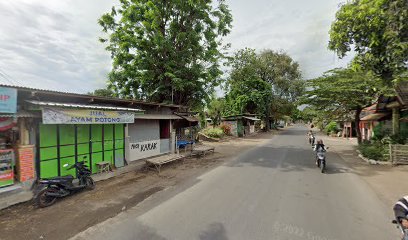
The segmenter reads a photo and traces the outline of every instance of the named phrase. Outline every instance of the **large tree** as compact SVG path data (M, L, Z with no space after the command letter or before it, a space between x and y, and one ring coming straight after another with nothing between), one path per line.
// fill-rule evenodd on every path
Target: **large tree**
M227 82L227 93L226 97L228 108L232 113L244 113L246 112L259 114L264 120L269 121L271 114L275 119L286 115L290 115L295 108L295 102L302 92L304 85L301 76L298 64L289 57L286 53L269 50L262 51L261 53L257 54L254 49L244 49L237 52L231 59L231 71L230 76Z
M330 34L329 48L337 52L338 56L342 58L348 53L352 51L356 52L354 63L360 66L365 70L371 70L378 74L389 86L394 79L404 76L402 74L407 71L408 55L408 0L351 0L341 6L336 15L336 18L331 27Z
M276 120L277 119L290 115L295 110L297 105L296 102L303 93L304 89L304 82L301 77L301 73L299 68L299 64L295 61L285 52L278 52L270 50L264 50L259 55L259 67L257 71L261 79L271 85L272 89L272 98L269 107L271 108L267 111L268 117L271 112Z
M188 1L182 0L120 0L120 8L113 7L111 12L105 14L99 19L99 23L109 36L100 40L108 44L106 49L111 52L113 63L112 69L109 75L110 86L123 97L131 97L160 102L172 102L172 103L192 106L207 98L209 93L219 84L221 73L220 62L224 56L222 51L228 45L223 45L222 38L230 32L232 19L230 11L224 0L219 0L216 4L209 0Z
M312 106L319 111L324 112L327 117L332 119L347 114L352 111L354 111L354 120L355 120L358 142L361 143L361 135L359 127L360 115L362 109L374 103L380 94L385 93L385 92L380 79L370 72L362 72L349 69L335 69L327 72L321 77L308 81L308 89L304 97L303 102Z
M227 107L227 112L230 114L256 113L264 117L265 117L272 98L272 89L270 84L262 79L259 75L258 72L260 65L259 57L253 49L244 49L236 52L234 56L231 59L230 64L232 69L227 84L227 91L226 95Z

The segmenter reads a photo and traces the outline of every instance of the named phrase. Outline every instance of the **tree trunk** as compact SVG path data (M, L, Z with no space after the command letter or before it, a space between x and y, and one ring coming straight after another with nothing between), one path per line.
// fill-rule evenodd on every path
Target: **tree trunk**
M363 143L362 142L362 139L360 127L360 114L362 110L362 108L361 107L357 107L355 114L355 122L356 132L358 143L359 144Z
M268 132L270 129L270 112L268 110L266 111L265 124L266 125L265 130Z

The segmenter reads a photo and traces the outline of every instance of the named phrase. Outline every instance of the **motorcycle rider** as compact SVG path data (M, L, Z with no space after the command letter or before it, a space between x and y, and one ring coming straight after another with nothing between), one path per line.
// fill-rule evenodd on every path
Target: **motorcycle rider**
M321 151L325 152L326 150L324 143L323 145L323 140L320 139L316 142L318 143L314 146L314 150L316 153L317 155L317 152ZM319 166L320 166L320 163L318 162L319 160L316 155L316 165Z
M395 217L397 221L404 230L404 231L408 231L408 195L407 195L398 200L396 204L395 204L393 208Z
M309 139L309 143L313 145L314 143L314 135L312 131L313 130L309 130L309 132L307 134Z

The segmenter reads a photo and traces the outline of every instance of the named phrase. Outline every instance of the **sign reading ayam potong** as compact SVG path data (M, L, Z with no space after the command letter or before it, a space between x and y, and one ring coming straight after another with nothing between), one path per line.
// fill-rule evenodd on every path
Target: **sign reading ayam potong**
M44 124L109 124L130 123L134 123L134 113L122 111L107 111L99 110L77 109L48 108L43 108L42 112Z
M145 141L134 143L130 143L129 146L129 154L130 160L137 160L161 154L160 153L160 140L151 140L149 141Z

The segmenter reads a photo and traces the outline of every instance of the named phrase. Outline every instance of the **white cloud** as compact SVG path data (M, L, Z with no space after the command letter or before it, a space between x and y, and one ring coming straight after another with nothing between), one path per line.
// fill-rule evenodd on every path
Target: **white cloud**
M289 53L295 60L299 62L305 78L311 78L319 76L323 72L333 68L347 65L351 58L340 60L330 51L327 48L329 38L328 33L331 23L334 19L335 13L341 0L316 0L312 1L294 0L280 1L282 0L258 0L244 1L230 0L228 1L234 17L234 28L231 34L226 40L232 43L232 50L240 49L246 47L254 48L258 50L266 49L283 50Z
M46 1L8 0L0 2L0 15L3 19L0 23L0 69L12 77L14 83L26 86L74 92L86 92L97 88L104 87L106 80L106 75L110 68L111 62L108 54L104 49L104 45L98 42L98 37L102 35L101 28L97 23L97 19L104 13L110 10L114 2L110 1L92 0L82 1L76 0L64 1L44 0ZM10 83L3 79L0 79L3 83Z
M109 11L119 1L97 0L0 0L0 7L0 70L7 73L20 83L27 86L75 92L85 92L105 86L106 76L111 67L110 54L104 50L104 45L98 42L98 38L103 35L101 28L97 23L97 19L104 13ZM316 0L312 1L296 0L228 0L234 16L234 28L230 36L226 40L232 43L233 50L249 47L261 50L267 48L287 51L293 58L299 62L306 78L315 77L325 71L338 66L344 66L350 58L341 61L336 58L333 53L327 50L328 31L340 0ZM0 82L9 83L3 79L0 78Z

